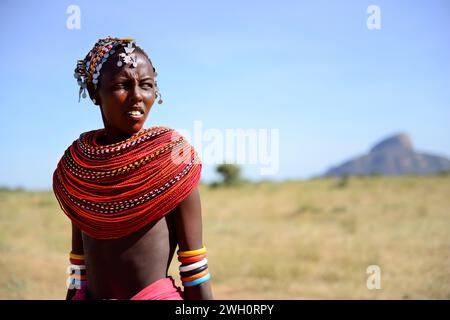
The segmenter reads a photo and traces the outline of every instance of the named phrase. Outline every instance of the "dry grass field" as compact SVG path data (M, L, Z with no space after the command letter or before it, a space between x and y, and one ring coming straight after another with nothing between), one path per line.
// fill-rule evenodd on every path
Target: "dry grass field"
M233 188L211 188L202 184L201 192L204 221L204 238L209 250L209 261L215 297L219 299L450 299L450 176L420 177L408 176L391 178L386 177L352 178L348 180L326 179L248 184ZM70 225L51 192L4 191L0 191L0 299L64 299L66 290L65 285L67 254L70 249ZM366 285L368 265L378 265L381 269L381 289L369 290ZM174 260L169 272L178 280L177 265Z

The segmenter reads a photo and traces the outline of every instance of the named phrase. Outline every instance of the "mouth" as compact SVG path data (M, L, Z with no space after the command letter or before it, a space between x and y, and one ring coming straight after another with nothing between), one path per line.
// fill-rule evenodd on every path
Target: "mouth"
M136 107L132 107L134 108L131 108L125 112L125 116L133 120L138 120L144 117L144 111L142 108Z

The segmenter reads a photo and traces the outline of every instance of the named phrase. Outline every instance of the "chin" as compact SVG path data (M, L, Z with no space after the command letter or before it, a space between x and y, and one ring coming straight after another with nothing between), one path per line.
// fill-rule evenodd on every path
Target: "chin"
M129 128L129 133L132 134L138 133L143 127L143 123L141 124L137 124Z
M143 127L143 123L137 123L130 126L121 127L120 131L125 135L132 135L139 132Z

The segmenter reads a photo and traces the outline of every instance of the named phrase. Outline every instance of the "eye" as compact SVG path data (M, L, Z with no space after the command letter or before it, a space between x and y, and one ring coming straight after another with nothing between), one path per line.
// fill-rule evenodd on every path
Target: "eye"
M140 85L144 88L153 88L153 84L150 82L145 82Z
M113 90L125 90L129 89L131 83L128 81L120 81L116 83L113 86Z
M117 83L116 82L113 86L114 89L121 89L125 88L125 83L121 82Z

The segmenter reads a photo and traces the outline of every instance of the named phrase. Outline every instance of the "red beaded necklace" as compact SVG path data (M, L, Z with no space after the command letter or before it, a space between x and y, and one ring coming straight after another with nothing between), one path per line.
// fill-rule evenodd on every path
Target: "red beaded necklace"
M138 230L150 222L160 218L175 208L198 184L201 174L201 163L193 147L175 130L165 127L153 127L144 130L121 142L102 146L97 144L98 138L104 133L104 129L90 131L80 135L65 152L58 164L53 176L53 190L62 209L71 220L83 231L94 238L103 239L119 238Z

